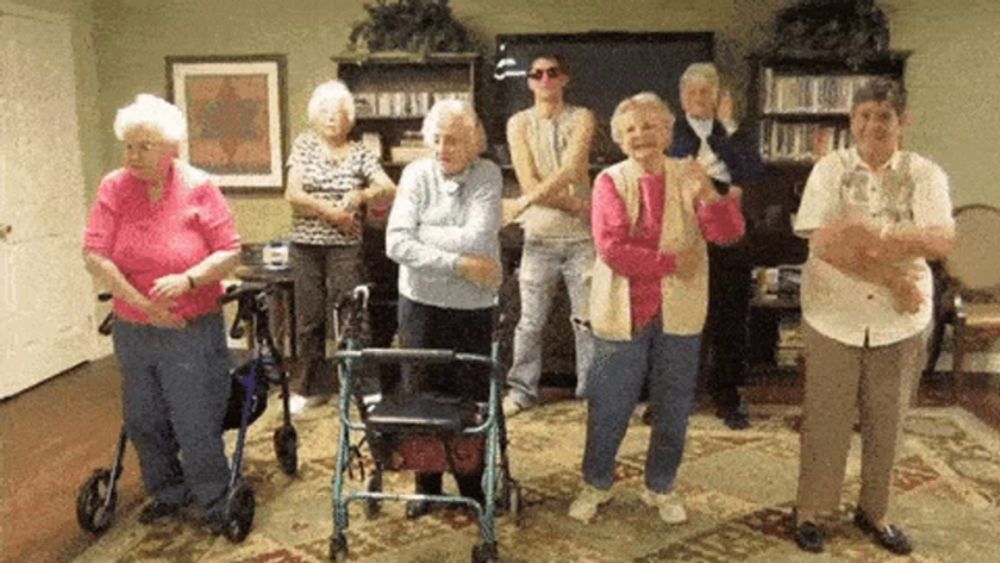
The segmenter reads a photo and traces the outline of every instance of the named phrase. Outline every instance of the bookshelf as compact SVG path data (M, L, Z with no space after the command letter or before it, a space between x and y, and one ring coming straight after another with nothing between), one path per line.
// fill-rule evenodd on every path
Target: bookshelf
M753 58L756 92L752 99L757 99L759 144L762 158L768 164L798 163L811 164L831 150L850 147L850 105L854 92L867 81L878 76L885 76L902 81L909 52L894 51L882 56L867 59L864 63L851 66L840 60L824 57L765 57Z
M345 54L330 57L338 68L338 76L354 94L356 119L354 129L355 134L378 153L391 176L397 176L403 166L428 153L419 134L423 119L434 103L444 99L461 99L475 104L476 94L478 53L425 53L387 52L389 53Z
M759 151L765 164L765 176L760 188L747 196L745 210L751 220L752 261L755 266L774 266L803 263L807 255L806 243L793 235L792 224L806 180L815 161L832 150L850 147L850 103L856 88L874 76L887 76L903 82L908 51L890 51L851 65L842 59L824 55L806 56L753 55L749 60L752 78L748 94L751 102L746 121L757 129Z

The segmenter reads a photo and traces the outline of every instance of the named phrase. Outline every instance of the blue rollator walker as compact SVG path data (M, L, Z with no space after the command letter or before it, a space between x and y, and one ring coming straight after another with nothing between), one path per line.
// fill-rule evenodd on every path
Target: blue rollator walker
M355 330L351 321L364 325L368 291L360 286L349 301L348 321L340 349L333 357L341 369L341 392L339 398L340 426L336 468L332 479L334 528L329 547L330 560L345 561L348 555L348 543L344 532L349 528L348 503L355 501L364 501L367 517L372 518L379 514L381 501L431 501L439 504L464 505L475 511L482 541L471 550L473 563L499 561L495 519L497 508L504 510L519 524L522 491L509 470L505 421L500 404L502 373L496 360L498 345L493 343L491 357L438 349L364 348L364 332ZM366 400L358 390L362 378L375 376L379 370L364 369L372 365L389 364L427 365L453 363L483 366L489 369L489 402L476 404L456 398L416 395L396 401L385 398L377 402ZM400 470L467 472L473 468L482 468L485 504L465 496L382 493L382 472ZM344 476L360 453L360 447L365 441L373 456L375 469L362 491L344 493ZM359 411L360 422L353 422L349 414L352 400ZM351 431L365 434L357 446L351 443Z
M230 371L232 388L223 423L223 430L239 430L230 470L230 478L224 507L221 532L231 542L238 543L244 541L252 526L255 509L254 491L242 477L243 456L247 429L266 409L269 385L280 385L284 410L282 426L274 432L275 453L282 471L291 476L297 473L297 435L291 421L288 405L288 375L281 355L271 335L268 303L272 288L265 284L244 283L230 288L219 300L222 304L238 299L238 311L229 335L236 340L246 334L242 322L252 327L254 339L251 359ZM122 471L127 438L124 427L119 435L113 467L97 469L78 491L76 509L78 524L89 533L101 534L113 524L117 500L116 486ZM100 325L99 332L107 336L112 332L113 314L109 314ZM104 301L111 299L110 294L101 294L100 299Z

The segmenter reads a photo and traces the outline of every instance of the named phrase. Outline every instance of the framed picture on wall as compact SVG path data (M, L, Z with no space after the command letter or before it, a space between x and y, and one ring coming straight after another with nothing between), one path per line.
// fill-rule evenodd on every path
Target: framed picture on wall
M285 85L285 57L281 55L249 55L245 56L174 56L166 58L167 95L186 115L188 126L188 138L180 147L181 159L213 175L221 188L254 189L281 189L284 183L284 162L287 147Z

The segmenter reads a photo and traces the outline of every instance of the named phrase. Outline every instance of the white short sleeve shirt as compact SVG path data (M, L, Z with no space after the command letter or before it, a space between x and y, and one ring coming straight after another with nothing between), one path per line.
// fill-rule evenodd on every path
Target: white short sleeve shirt
M817 162L808 179L794 225L796 234L807 239L813 231L838 220L864 223L878 230L897 225L914 225L921 228L953 225L952 206L947 176L939 166L929 160L909 151L897 151L886 164L886 170L880 177L864 163L855 148L834 151ZM923 258L912 259L912 268L919 272L917 283L924 300L919 310L912 314L900 314L894 309L892 296L888 289L847 275L811 253L803 269L801 301L804 320L821 334L851 346L881 346L901 341L922 331L929 324L932 312L933 282L929 267Z

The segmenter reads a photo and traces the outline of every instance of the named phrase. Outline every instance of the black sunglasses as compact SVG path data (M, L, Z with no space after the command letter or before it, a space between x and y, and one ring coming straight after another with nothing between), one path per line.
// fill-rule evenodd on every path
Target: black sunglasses
M531 71L527 73L527 78L534 80L540 80L545 74L551 79L558 78L562 73L561 69L557 67L551 67L546 69L536 69Z

